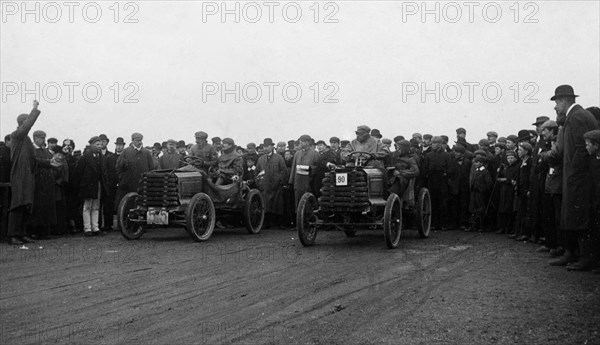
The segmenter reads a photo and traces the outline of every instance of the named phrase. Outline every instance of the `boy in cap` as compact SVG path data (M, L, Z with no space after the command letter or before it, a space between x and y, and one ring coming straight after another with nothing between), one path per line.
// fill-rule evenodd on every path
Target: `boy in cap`
M502 234L512 234L516 215L514 210L515 194L519 173L518 157L514 151L508 151L506 155L506 163L502 164L498 173L497 182L499 186L499 193L500 195L498 211L498 224L499 230L495 233Z
M472 162L466 155L466 149L461 145L455 145L453 148L453 158L452 163L456 172L454 176L449 181L449 186L450 202L449 207L451 218L455 220L454 225L458 228L465 230L469 223L469 200L470 196L469 185L469 179L471 171Z
M530 234L530 230L528 219L528 211L530 187L531 167L531 158L532 146L527 142L521 142L517 152L520 161L519 170L519 176L517 184L516 197L517 212L515 230L515 234L508 237L513 238L518 241L525 241L529 239Z
M486 158L480 156L473 158L473 168L470 177L470 192L469 211L471 214L471 227L465 230L469 232L476 231L482 231L483 229L484 215L486 211L487 201L487 196L492 186L492 181L491 176L486 168L485 169Z

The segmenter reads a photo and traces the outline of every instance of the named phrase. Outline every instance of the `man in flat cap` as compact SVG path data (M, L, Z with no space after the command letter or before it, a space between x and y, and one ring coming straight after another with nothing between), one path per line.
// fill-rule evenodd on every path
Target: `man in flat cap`
M421 143L421 154L424 156L432 150L431 146L431 142L433 137L431 134L424 134L423 137L423 139Z
M187 156L188 155L187 151L187 147L185 141L183 140L181 140L177 142L176 147L178 153L183 157Z
M286 143L283 141L279 141L277 144L276 149L276 153L282 156L283 159L286 149Z
M308 192L313 193L312 186L312 180L314 177L320 158L319 153L314 150L310 149L310 145L313 139L308 135L301 135L298 140L300 144L299 148L296 152L293 159L288 183L292 185L295 193L295 209L297 207L301 197Z
M25 242L35 242L26 235L26 227L31 217L34 194L34 177L36 162L35 152L33 144L28 135L31 129L40 115L38 108L39 102L33 101L33 108L29 114L22 114L17 117L18 128L11 134L11 169L10 173L11 189L11 199L9 213L8 230L7 234L9 243L13 245L19 245Z
M217 153L217 156L220 157L222 153L222 141L220 137L214 137L210 140L212 141L212 145Z
M107 149L108 144L110 140L105 134L100 134L99 138L100 142L100 149L99 153L100 157L101 176L102 186L102 192L100 198L100 204L102 216L101 219L101 229L104 231L113 231L113 219L115 212L115 202L118 180L116 169L116 163L118 159L118 156Z
M38 130L33 133L33 139L36 161L34 194L32 227L33 231L32 238L46 239L50 234L50 228L54 227L57 223L56 214L55 191L55 169L51 163L53 159L53 155L45 148L45 144L46 132Z
M125 194L137 191L142 174L153 170L154 164L150 151L143 147L143 135L139 133L132 133L132 145L126 148L117 160L116 170L119 181L116 200L115 201L116 205L118 205Z
M333 168L337 165L342 164L341 157L340 140L336 137L331 137L329 141L331 143L329 148L325 147L324 151L319 151L319 161L317 170L313 179L313 187L314 193L317 198L321 195L320 190L322 186L322 180L329 169Z
M55 148L58 144L58 140L56 138L52 137L52 138L47 139L47 150L51 153L53 152L54 146Z
M466 150L464 146L460 145L455 145L452 150L451 154L453 158L452 162L456 173L449 180L449 207L450 219L455 221L450 225L453 225L458 229L465 230L469 224L469 202L470 196L469 181L472 163L470 159L466 157Z
M271 138L264 138L263 145L264 154L258 158L256 166L258 173L258 178L262 181L258 184L265 203L266 223L267 228L271 226L277 226L284 227L287 223L283 216L285 212L284 208L283 189L283 185L287 183L285 179L286 168L285 159L280 155L274 152L274 144Z
M176 148L177 142L173 139L169 139L167 142L167 149L161 157L159 157L159 168L163 170L173 170L178 168L182 166L182 161L183 157L177 152Z
M365 162L366 165L371 165L377 167L383 167L382 159L386 156L386 154L380 141L370 135L371 131L369 127L365 125L357 126L356 135L356 139L352 140L341 153L341 157L345 162L349 159L348 154L354 151L368 152L374 154L376 158Z
M566 268L576 270L587 270L591 268L591 263L588 257L589 239L591 196L589 191L592 189L589 163L583 135L592 130L598 129L598 124L593 115L575 102L576 95L571 85L561 85L556 88L555 93L551 100L555 102L555 110L557 114L557 124L564 124L561 138L562 142L556 144L562 148L563 172L561 226L566 235L566 250L564 256L555 261L551 261L550 265L566 265L573 262ZM580 254L579 261L575 262L577 259L576 254L578 247Z
M428 189L430 193L432 206L432 225L438 230L446 230L447 214L448 186L450 179L454 178L455 171L451 156L443 149L443 139L438 136L432 137L432 150L424 156L423 167L422 172L425 177Z
M498 133L494 131L490 131L486 133L487 139L490 143L490 145L494 145L497 141L498 137Z
M75 176L75 182L78 187L79 195L83 202L83 207L82 214L84 226L84 236L103 235L106 233L100 230L100 226L99 222L100 216L101 198L103 190L101 152L102 144L99 136L93 136L88 142L91 148L84 152L77 165ZM112 218L110 223L112 227Z
M207 142L208 134L202 131L199 131L195 133L196 144L191 147L190 151L190 155L199 158L199 160L193 161L195 166L200 169L208 173L208 170L212 167L216 167L218 163L218 154L216 150L212 145Z

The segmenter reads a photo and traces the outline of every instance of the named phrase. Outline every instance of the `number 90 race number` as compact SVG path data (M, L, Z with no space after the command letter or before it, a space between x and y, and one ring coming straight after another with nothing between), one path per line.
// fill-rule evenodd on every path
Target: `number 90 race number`
M347 177L347 173L337 173L336 176L336 186L347 186L348 182Z

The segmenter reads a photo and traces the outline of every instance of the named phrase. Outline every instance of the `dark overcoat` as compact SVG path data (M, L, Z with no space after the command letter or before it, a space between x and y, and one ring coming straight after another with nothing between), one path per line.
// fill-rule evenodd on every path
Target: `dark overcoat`
M28 134L41 112L34 108L24 122L11 135L11 170L10 174L11 188L11 201L10 208L11 210L21 206L31 206L33 204L34 192L34 175L36 162L34 148L33 144Z
M55 168L51 166L50 162L52 158L52 154L45 148L35 148L36 168L34 176L35 180L34 191L33 216L33 225L38 226L56 225L56 198L55 194L56 172Z
M260 172L265 171L260 188L265 204L265 212L283 215L284 211L283 192L282 187L285 182L286 170L285 160L278 154L274 153L270 155L263 155L258 159L256 171Z
M100 165L101 169L101 179L104 193L110 198L115 198L116 188L118 181L116 171L116 163L119 156L107 150L104 155L101 155Z
M563 182L562 187L563 191L561 219L561 228L568 231L572 230L579 231L588 229L590 225L590 190L592 186L590 172L590 163L589 156L585 147L584 133L598 128L598 124L592 114L579 105L575 105L567 115L563 130L563 141L562 145L563 157Z
M514 204L516 184L518 182L519 174L519 162L515 162L511 165L506 164L501 167L499 172L497 176L499 178L506 178L506 181L498 182L499 188L499 202L498 213L512 213L514 209Z
M87 151L79 160L77 165L76 172L79 197L84 200L87 199L97 199L101 196L98 195L98 185L101 181L102 177L100 157L94 157L94 155L91 151Z
M140 179L142 174L153 170L154 166L154 162L152 157L150 151L142 147L139 151L132 147L129 147L124 150L117 160L116 171L119 178L119 189L128 192L137 192Z

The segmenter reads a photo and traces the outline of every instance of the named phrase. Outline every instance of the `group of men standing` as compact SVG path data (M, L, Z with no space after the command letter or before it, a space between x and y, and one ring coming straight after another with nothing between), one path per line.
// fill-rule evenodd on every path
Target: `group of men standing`
M432 203L432 226L439 230L458 228L467 231L495 231L519 240L545 244L537 251L546 252L556 259L550 262L574 270L590 270L599 254L598 201L600 197L598 164L600 135L597 107L585 109L575 103L576 96L571 86L561 85L550 100L555 101L556 121L542 115L535 120L535 130L522 129L518 134L501 137L492 130L476 144L467 143L465 128L457 128L455 145L451 147L448 137L414 133L409 140L399 134L393 140L382 138L381 133L364 125L358 126L355 139L346 142L332 136L328 145L305 134L292 141L275 143L267 137L259 147L250 142L244 150L230 138L213 138L209 145L207 132L195 132L195 145L189 146L171 139L148 149L142 146L143 134L133 133L128 148L122 138L116 138L114 154L107 149L109 139L104 134L92 137L82 156L74 155L74 142L67 138L60 147L50 138L46 149L44 131L34 131L32 142L28 135L40 114L37 101L30 113L17 116L18 127L7 139L10 149L10 209L7 235L11 245L34 241L33 236L44 238L53 226L61 229L63 220L73 229L82 228L85 235L92 236L112 229L115 207L126 193L137 191L141 174L156 169L176 169L190 163L213 177L214 184L227 184L243 180L260 190L265 200L268 226L293 227L295 210L303 193L310 192L319 195L325 173L330 169L353 160L348 154L354 151L370 153L366 164L379 168L392 167L386 179L389 190L413 202L420 187L428 187ZM5 151L0 150L3 166L0 171L6 171Z

